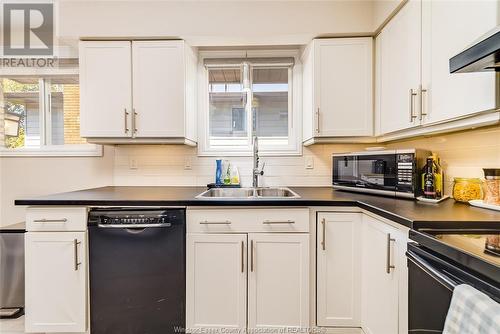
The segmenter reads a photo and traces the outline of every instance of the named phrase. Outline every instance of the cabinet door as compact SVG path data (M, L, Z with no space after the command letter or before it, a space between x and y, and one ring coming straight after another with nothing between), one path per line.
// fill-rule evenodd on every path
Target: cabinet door
M369 136L373 134L372 65L372 38L338 38L336 39L320 39L314 41L314 90L316 105L315 116L316 136L322 137L343 136Z
M317 224L317 326L360 327L361 301L361 244L360 240L361 230L361 213L319 213Z
M80 60L80 81L81 133L82 137L130 137L132 132L131 127L131 52L131 42L125 41L82 41L79 48Z
M425 123L432 123L450 119L481 111L495 108L495 72L471 73L459 73L449 74L449 59L463 50L487 32L497 26L498 20L499 1L424 1L422 7L422 27L423 31L422 40L422 88L426 91L422 92L423 113L427 114L424 118Z
M249 245L248 308L248 328L255 330L263 330L272 328L295 327L309 327L309 234L297 234L267 233L265 234L249 234Z
M246 326L246 317L247 269L246 262L247 252L246 248L247 238L246 234L187 234L187 308L186 312L187 328L231 328L243 330Z
M184 45L184 41L133 41L132 46L133 72L133 102L135 115L134 120L134 129L136 137L184 137L184 102L185 84Z
M51 333L60 332L86 332L86 270L87 266L86 253L86 232L27 232L25 236L25 262L26 298L25 302L26 306L25 327L26 332L47 332Z
M418 91L420 85L421 61L421 0L410 0L393 19L389 22L376 39L376 49L377 77L376 84L377 88L376 105L378 128L380 134L388 133L413 127L419 124L418 113L420 109Z
M399 302L399 277L400 265L396 264L398 251L396 247L398 231L390 226L368 216L363 216L362 237L362 264L362 322L364 332L368 334L395 334L399 333L399 310L398 306Z

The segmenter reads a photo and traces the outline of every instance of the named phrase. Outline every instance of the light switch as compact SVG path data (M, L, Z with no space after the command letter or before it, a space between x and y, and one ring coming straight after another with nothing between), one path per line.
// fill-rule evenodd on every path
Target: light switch
M306 156L305 159L305 168L308 169L314 169L314 160L312 156Z
M192 170L192 166L191 159L190 157L186 157L184 161L184 169L187 170Z
M129 158L129 168L132 169L138 169L138 162L137 158L133 157Z

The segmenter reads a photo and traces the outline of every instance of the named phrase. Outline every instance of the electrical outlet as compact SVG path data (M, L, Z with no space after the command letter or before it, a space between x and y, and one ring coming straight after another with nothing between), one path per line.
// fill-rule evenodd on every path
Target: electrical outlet
M187 170L192 170L192 165L191 158L187 157L186 159L185 157L184 164L184 169Z
M132 169L138 169L138 162L137 158L130 158L129 161L129 168Z
M305 168L308 169L314 169L314 160L312 156L306 156L305 159Z

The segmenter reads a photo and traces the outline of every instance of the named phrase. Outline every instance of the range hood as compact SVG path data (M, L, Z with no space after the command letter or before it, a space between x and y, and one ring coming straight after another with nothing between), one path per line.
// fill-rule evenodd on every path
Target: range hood
M496 28L485 35L472 45L457 55L451 58L449 62L450 66L450 73L474 72L489 71L493 71L500 72L500 26L497 26Z

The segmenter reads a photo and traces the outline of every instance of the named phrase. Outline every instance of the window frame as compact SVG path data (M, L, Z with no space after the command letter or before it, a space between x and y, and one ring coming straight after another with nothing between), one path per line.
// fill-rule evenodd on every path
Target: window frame
M218 50L200 51L199 55L198 72L198 156L252 156L252 145L251 128L245 138L217 137L210 138L209 130L209 95L208 91L209 81L208 71L204 64L205 59L214 58L260 58L293 57L295 61L293 66L289 68L289 85L288 94L290 94L288 110L288 137L259 137L259 152L261 156L302 156L302 100L301 96L302 84L302 65L300 61L300 49L281 49L279 50ZM219 141L221 145L209 145L214 141ZM252 122L250 113L250 123Z
M39 106L40 146L34 147L22 147L11 149L4 147L0 147L0 157L98 157L103 156L103 149L102 145L89 143L83 144L65 144L55 145L51 144L47 145L51 140L51 124L50 99L46 98L50 95L50 78L73 75L78 75L78 70L71 69L62 71L59 69L53 73L36 69L33 71L22 73L20 76L15 69L4 70L0 74L0 78L12 79L23 77L38 78L39 88Z

